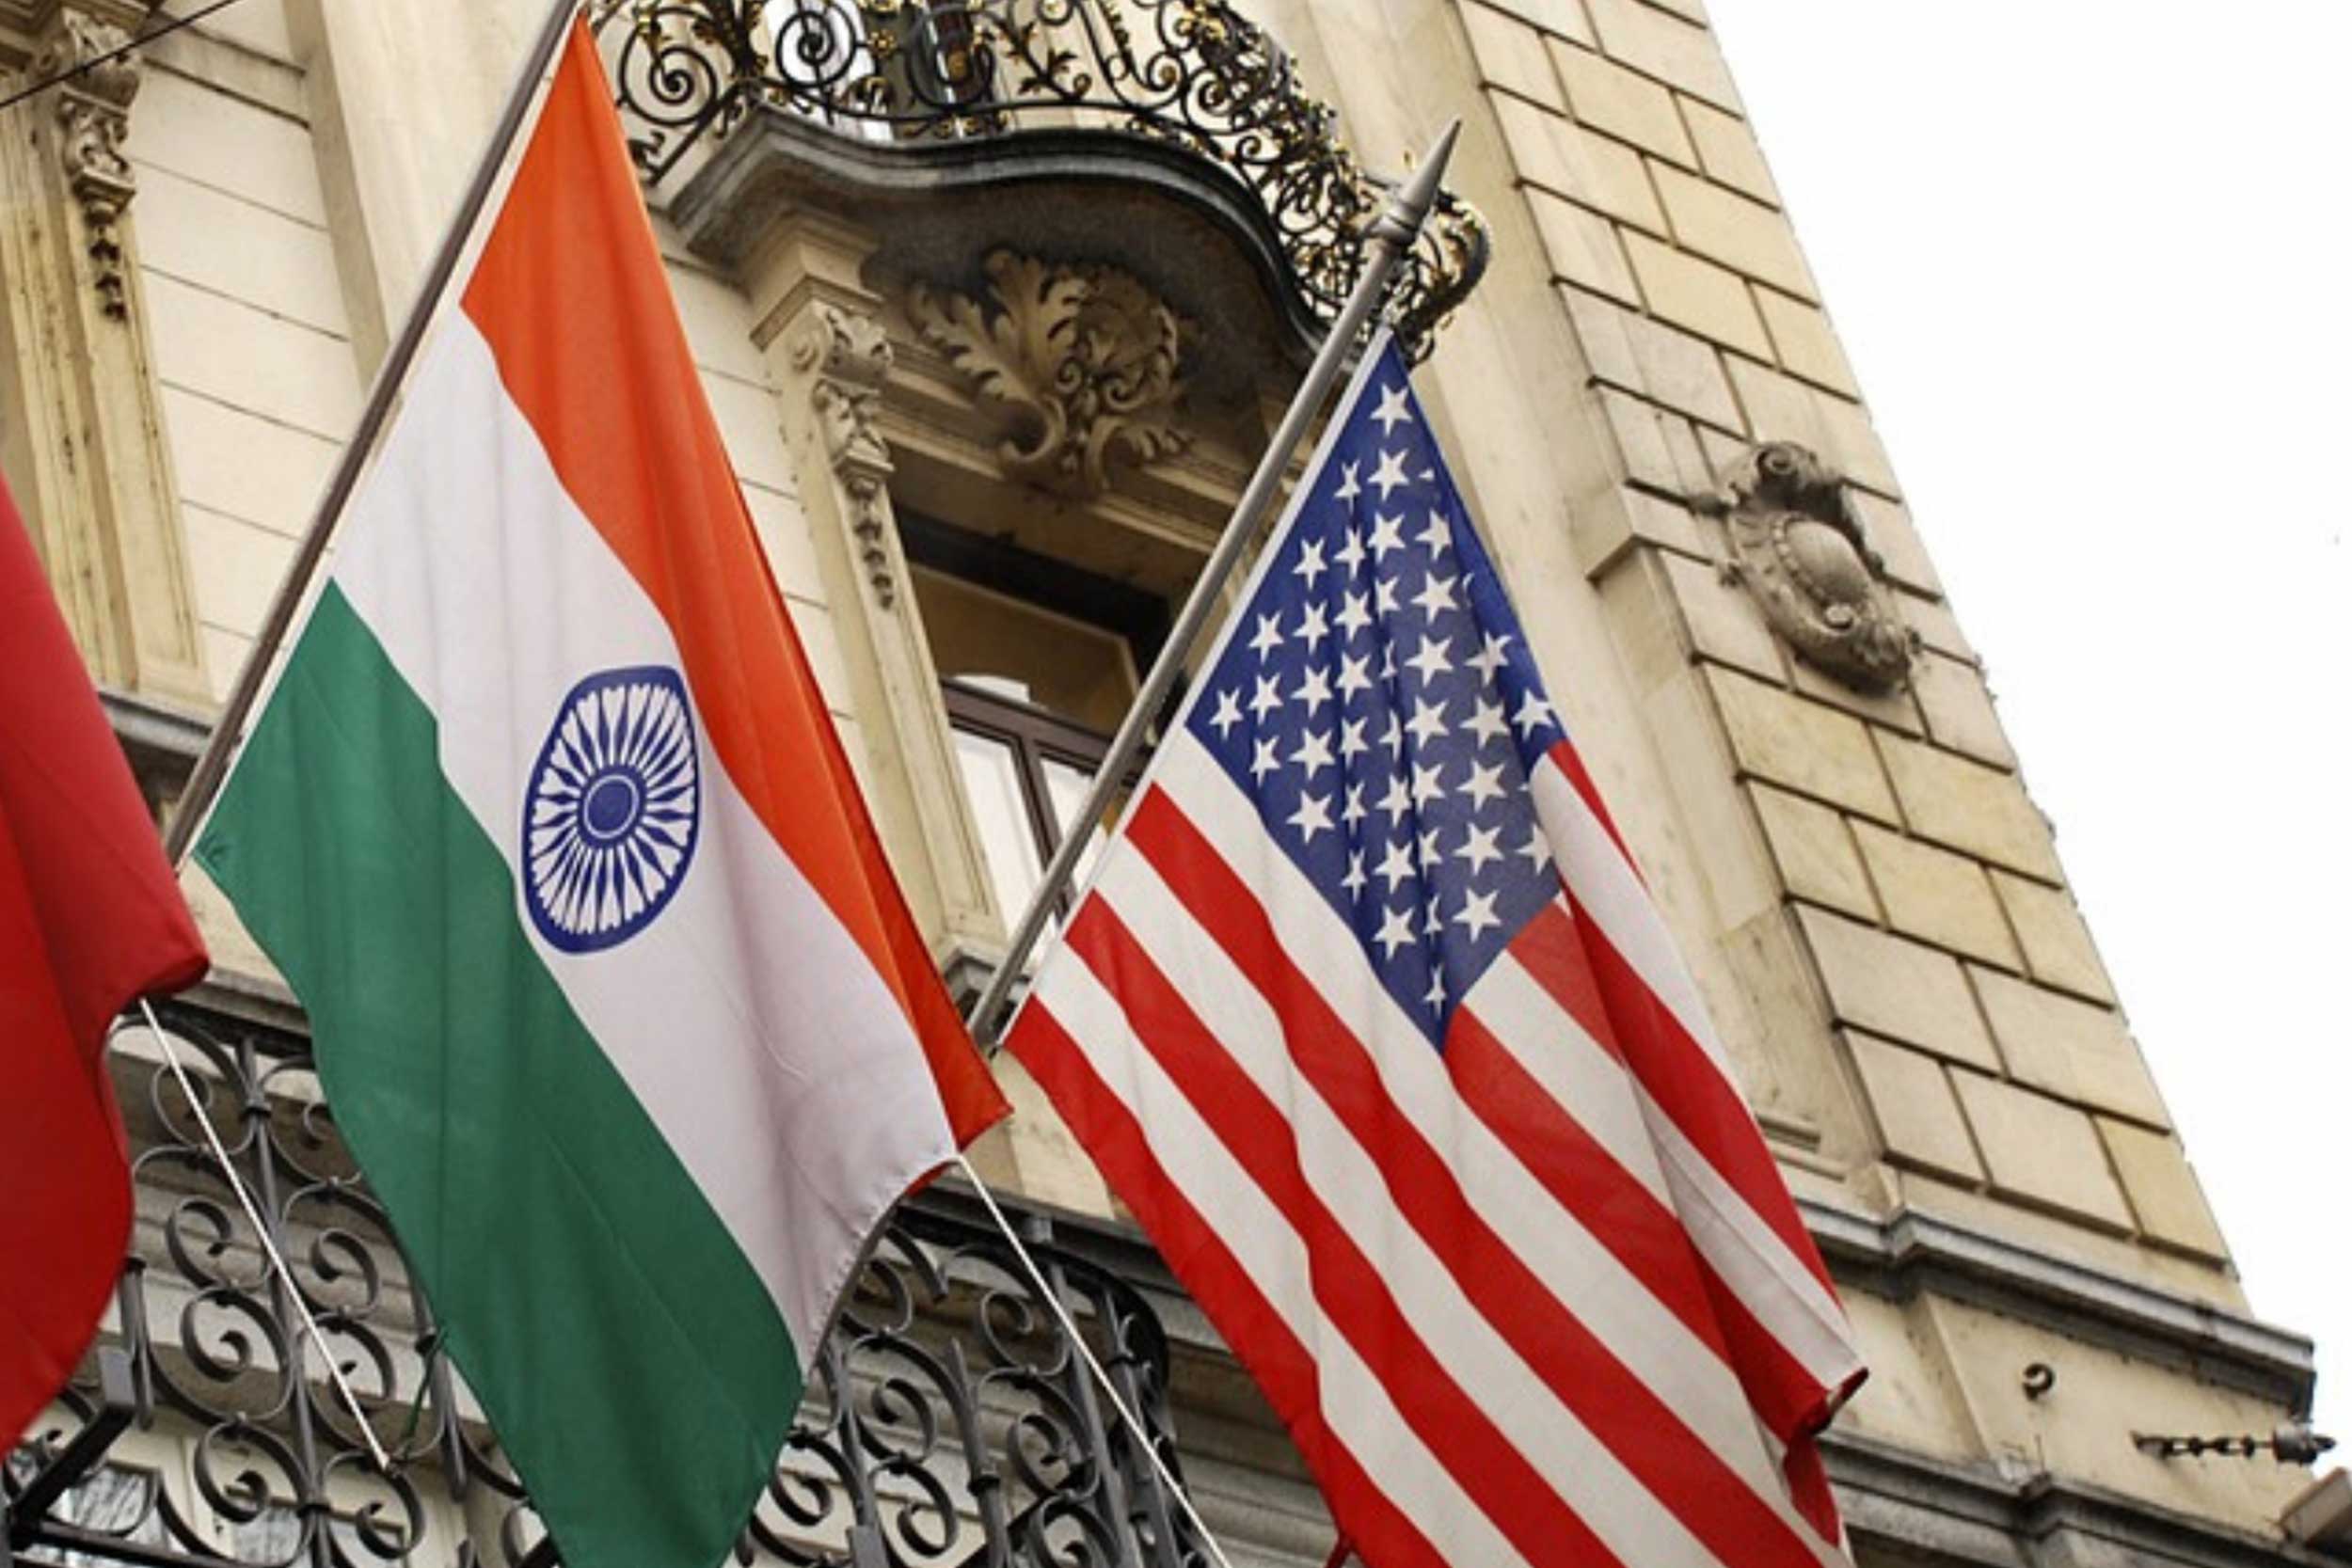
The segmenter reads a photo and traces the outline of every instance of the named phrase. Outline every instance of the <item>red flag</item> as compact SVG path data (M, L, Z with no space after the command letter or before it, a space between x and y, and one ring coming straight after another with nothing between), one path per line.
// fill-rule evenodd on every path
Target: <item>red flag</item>
M95 1330L127 1244L132 1201L123 1134L103 1062L109 1022L138 995L192 984L209 961L146 809L4 483L0 483L0 1449L5 1449L66 1380Z

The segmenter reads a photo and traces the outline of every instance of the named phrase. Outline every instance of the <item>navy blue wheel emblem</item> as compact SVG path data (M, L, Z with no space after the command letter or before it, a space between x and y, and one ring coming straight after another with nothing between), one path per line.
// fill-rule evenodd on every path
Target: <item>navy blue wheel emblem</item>
M524 895L531 916L541 935L560 951L580 954L610 948L642 931L668 904L688 870L697 840L700 800L696 738L687 693L675 672L657 665L612 669L582 679L564 699L527 783L523 806Z

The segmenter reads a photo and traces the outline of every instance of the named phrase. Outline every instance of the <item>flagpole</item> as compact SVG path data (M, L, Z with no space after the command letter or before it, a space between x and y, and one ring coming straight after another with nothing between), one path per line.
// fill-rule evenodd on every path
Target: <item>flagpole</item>
M1230 577L1273 500L1296 448L1337 381L1357 337L1378 305L1398 262L1408 253L1435 202L1461 125L1457 118L1440 133L1412 179L1395 190L1370 230L1365 267L1292 401L1141 688L1113 738L1081 809L1073 816L985 990L969 1016L970 1027L985 1049L1002 1038L1005 1003L1090 837L1089 827L1104 816L1173 687Z
M187 781L165 835L166 858L178 869L220 787L263 680L312 580L339 519L406 381L406 376L548 73L581 0L555 0L509 91L500 118L396 339L376 372L357 427L345 446L268 608L251 650Z

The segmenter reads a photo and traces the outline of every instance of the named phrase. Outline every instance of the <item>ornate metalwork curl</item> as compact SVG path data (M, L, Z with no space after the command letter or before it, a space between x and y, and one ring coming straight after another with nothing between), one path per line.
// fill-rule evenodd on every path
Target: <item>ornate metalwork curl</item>
M225 1568L559 1568L558 1553L440 1346L439 1333L387 1219L338 1137L304 1041L187 1006L165 1013L204 1104L320 1326L394 1462L379 1475L293 1308L169 1071L131 1030L115 1055L133 1140L139 1221L118 1292L118 1324L55 1409L0 1465L0 1523L14 1545L91 1560ZM738 1561L836 1568L970 1563L1000 1568L1196 1568L1198 1544L1171 1524L1172 1501L1104 1410L1066 1333L993 1230L945 1210L906 1211L882 1235L812 1370L809 1389L769 1486L737 1547ZM1167 1341L1147 1303L1117 1277L1040 1242L1057 1293L1174 1462L1166 1417Z
M1252 190L1275 229L1298 289L1327 320L1338 313L1364 263L1365 240L1391 182L1366 171L1337 135L1337 112L1304 90L1288 52L1224 0L599 0L596 25L617 39L616 101L638 128L630 145L644 177L658 182L706 138L723 136L764 104L866 139L918 142L1000 136L1041 121L1067 125L1073 116L1179 147L1224 168ZM1422 341L1475 284L1488 257L1486 226L1472 207L1444 195L1394 287L1395 319L1407 341Z

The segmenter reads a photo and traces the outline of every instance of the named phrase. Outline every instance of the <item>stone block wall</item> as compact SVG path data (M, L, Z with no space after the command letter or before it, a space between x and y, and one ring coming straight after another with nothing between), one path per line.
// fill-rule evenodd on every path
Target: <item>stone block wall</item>
M1890 1197L1951 1210L2156 1273L2176 1287L2235 1304L2226 1252L2067 887L2048 826L2027 796L1979 670L1915 531L1701 8L1694 0L1459 0L1463 35L1584 367L1620 483L1570 517L1582 565L1598 588L1638 683L1694 699L1677 710L1705 715L1727 782L1672 768L1690 820L1723 820L1721 789L1736 790L1744 845L1699 841L1694 853L1760 855L1779 892L1773 910L1721 910L1726 948L1749 951L1747 990L1761 999L1775 988L1759 970L1794 961L1806 974L1810 1009L1759 1004L1766 1057L1827 1053L1863 1109L1867 1152L1883 1163ZM1728 541L1704 502L1750 442L1799 442L1842 473L1901 610L1921 640L1909 683L1886 696L1865 696L1793 657L1743 588L1724 578ZM1661 621L1675 635L1662 657L1653 646Z

